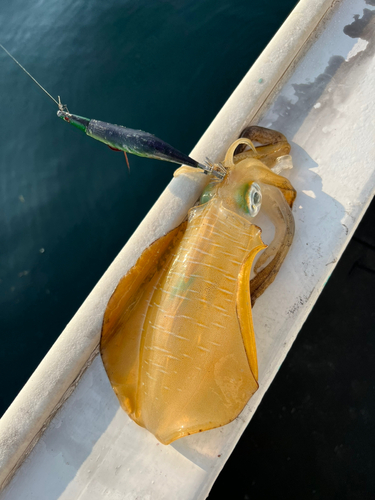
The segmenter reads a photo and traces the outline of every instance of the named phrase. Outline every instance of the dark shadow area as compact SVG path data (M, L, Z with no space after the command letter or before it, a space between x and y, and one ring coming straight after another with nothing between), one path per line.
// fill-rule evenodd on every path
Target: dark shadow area
M343 255L260 406L212 489L209 500L227 499L230 487L230 499L253 500L269 498L306 499L373 499L375 495L375 436L374 432L375 392L374 354L375 350L375 234L374 229L375 205L373 201Z

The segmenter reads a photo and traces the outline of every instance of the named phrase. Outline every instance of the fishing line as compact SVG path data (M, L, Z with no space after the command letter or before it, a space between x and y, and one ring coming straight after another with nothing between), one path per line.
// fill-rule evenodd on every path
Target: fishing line
M57 102L47 90L40 84L39 83L26 69L12 56L4 46L0 44L0 47L6 52L8 56L12 58L17 65L38 85L50 98L51 99L56 103L60 110L63 110L67 107L61 103L60 96L58 96L58 100Z

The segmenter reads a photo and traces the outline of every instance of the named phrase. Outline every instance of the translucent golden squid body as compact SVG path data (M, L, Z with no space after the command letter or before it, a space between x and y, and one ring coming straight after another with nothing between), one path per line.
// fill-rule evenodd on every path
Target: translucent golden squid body
M259 186L263 196L263 205L276 226L275 238L258 266L257 276L252 280L254 287L253 301L272 282L289 248L294 228L290 208L296 193L287 180L271 171L266 162L274 163L280 152L285 156L285 144L278 140L275 145L262 147L267 148L265 164L258 160L265 150L261 148L232 157L236 143L229 150L224 164L228 171L224 179L210 183L201 199L203 203L189 211L188 221L155 242L145 250L135 265L120 282L109 302L104 317L101 344L102 359L113 388L123 408L135 422L149 430L165 445L178 438L226 424L236 418L258 387L258 374L255 341L251 315L250 272L254 258L259 251L266 248L260 237L261 229L252 223L252 203L260 202L255 193ZM252 127L252 139L259 140L260 127ZM254 129L259 133L254 138Z

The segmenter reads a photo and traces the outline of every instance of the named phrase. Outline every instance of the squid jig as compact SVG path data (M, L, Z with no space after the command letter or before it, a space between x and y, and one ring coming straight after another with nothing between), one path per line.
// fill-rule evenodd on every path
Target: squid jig
M66 105L62 104L59 95L57 100L12 56L4 46L0 44L0 46L14 61L48 96L58 107L57 116L67 122L86 133L86 135L106 144L112 150L124 152L127 164L129 169L127 153L130 153L142 157L157 159L201 169L207 174L212 174L219 179L223 178L225 174L225 170L221 164L213 164L208 158L204 164L198 162L152 134L140 130L136 130L121 126L97 120L87 118L70 113Z

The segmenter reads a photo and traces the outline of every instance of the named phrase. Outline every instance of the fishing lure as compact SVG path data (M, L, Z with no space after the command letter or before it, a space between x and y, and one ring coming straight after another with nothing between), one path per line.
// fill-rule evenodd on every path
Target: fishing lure
M110 149L124 152L128 168L129 164L126 153L134 154L138 156L166 161L180 164L182 163L192 167L201 169L207 174L212 174L221 180L225 173L224 169L221 164L214 165L208 160L204 163L200 163L175 148L164 141L149 133L79 116L70 113L66 105L62 104L59 95L57 100L50 94L46 90L0 43L0 46L14 61L58 106L57 116L70 124L83 131L89 136L109 146Z
M143 252L134 266L120 281L109 302L104 316L100 346L102 359L111 384L123 408L135 422L149 430L165 445L181 437L225 425L237 417L258 387L258 369L251 306L273 281L290 247L294 233L294 221L291 209L296 193L290 182L279 174L283 169L291 167L290 147L283 134L259 127L251 127L244 130L243 137L234 142L228 150L223 165L227 173L222 181L213 178L201 196L199 205L190 209L187 221L154 242ZM261 239L261 229L252 222L261 208L275 225L275 237L267 249ZM250 272L255 256L264 249L255 266L255 276L250 282ZM250 146L251 150L234 155L236 147ZM266 144L255 149L251 140ZM190 167L181 167L176 174L185 172Z

